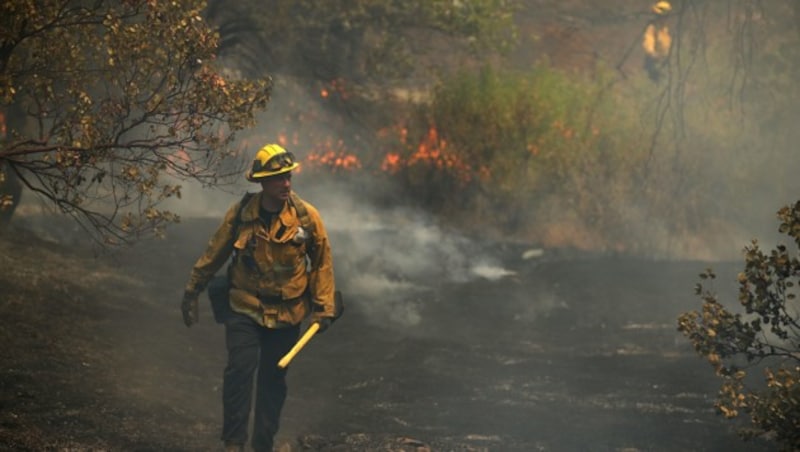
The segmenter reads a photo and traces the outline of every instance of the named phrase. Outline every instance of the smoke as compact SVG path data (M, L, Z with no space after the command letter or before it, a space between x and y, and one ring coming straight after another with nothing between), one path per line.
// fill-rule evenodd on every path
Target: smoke
M388 319L407 326L419 325L423 308L429 303L445 303L436 299L436 289L447 283L462 284L477 280L496 281L517 277L516 269L509 269L488 243L442 226L434 219L412 205L373 205L374 192L390 193L393 189L387 180L345 173L323 175L302 167L294 180L294 190L320 210L331 238L338 286L345 291L347 300L357 304L373 319L380 322ZM627 246L620 249L656 258L714 260L739 259L742 248L754 237L771 244L776 241L774 213L798 184L787 175L792 165L780 165L789 158L782 150L760 155L765 162L753 167L752 153L710 152L706 159L694 154L722 147L709 135L709 146L692 142L684 154L665 154L662 158L666 169L680 157L685 167L675 174L681 187L702 177L717 181L706 185L719 188L720 192L703 195L658 197L668 201L656 206L646 200L638 203L628 198L605 209L620 219L620 240L637 240L637 247ZM257 128L241 138L252 154L263 143L286 140L286 147L303 161L316 143L334 143L375 132L361 129L352 116L326 110L326 101L287 78L277 77L269 109L259 120ZM183 198L174 210L184 216L218 217L246 191L259 190L242 179L241 183L224 192L186 184ZM595 246L602 242L592 218L570 230L556 223L557 234L571 234L570 240L553 241L552 246L569 246L577 242ZM560 305L558 300L543 296L535 302L523 304L532 310L520 314L520 319L529 319ZM763 172L763 185L737 189L737 193L748 193L747 198L727 194L725 190L759 178L742 170L743 166ZM676 231L672 222L672 210L692 218L685 223L702 224L702 228ZM609 40L619 38L619 43L628 43L641 29L634 25L609 34ZM715 207L716 212L700 209L668 209L681 203ZM765 135L779 135L788 120L761 131ZM725 194L741 202L741 206L721 205ZM606 56L628 46L619 45L598 51ZM777 169L785 168L777 184L769 174ZM719 212L736 212L736 218L725 217ZM554 47L553 52L566 53L566 49ZM535 55L521 54L517 57L533 59ZM708 221L712 215L721 216L719 221ZM542 222L548 220L541 216L530 220ZM615 253L614 242L605 250ZM750 143L758 145L760 140L753 138Z
M181 217L204 218L217 218L221 221L225 213L230 206L241 198L248 188L253 192L253 187L248 187L242 184L238 184L223 188L214 188L204 187L195 181L181 181L182 191L181 199L173 198L167 199L161 204L162 208L178 213Z
M384 324L388 321L399 326L418 326L421 321L423 308L435 301L435 290L443 284L462 283L478 279L497 280L513 275L480 241L465 236L456 230L440 226L433 217L412 205L377 206L375 199L392 198L378 195L397 192L390 181L359 172L336 172L314 170L308 162L308 156L321 143L334 143L371 132L362 130L360 125L347 123L340 112L327 112L324 100L290 79L277 77L269 109L259 118L256 128L238 137L249 159L265 143L281 143L303 163L293 178L293 190L319 210L331 241L337 287L343 291L349 308L360 309L372 322ZM242 179L221 189L204 187L190 181L183 183L182 198L167 200L164 206L184 217L221 218L229 207L247 191L256 192L261 188ZM308 118L298 122L297 117Z
M437 299L437 290L446 284L461 284L480 279L496 280L513 275L487 245L449 228L442 227L430 216L412 206L375 206L361 193L353 192L353 186L343 179L311 182L300 174L295 185L296 190L320 211L331 241L334 258L337 286L345 292L346 299L354 301L373 321L409 327L420 325L423 310L431 304L445 302Z
M514 320L520 322L527 324L531 324L542 317L546 317L552 312L559 309L564 310L571 308L565 301L551 290L544 290L534 295L519 293L515 293L515 306L520 308L514 316Z
M278 78L275 82L276 89L268 111L260 117L256 128L239 138L250 159L264 143L280 142L303 163L293 178L293 190L320 211L332 246L337 287L344 292L348 308L360 309L371 322L382 324L390 323L400 327L420 326L422 319L422 311L436 300L436 290L444 284L463 283L478 279L494 281L513 275L480 239L468 238L455 229L442 227L433 217L412 205L377 206L375 199L385 199L397 191L390 181L359 172L316 170L308 164L308 155L321 143L336 143L340 140L366 133L356 124L344 124L340 114L326 111L323 100L294 84L291 80ZM164 206L184 217L221 218L229 207L246 191L257 192L261 187L242 178L236 183L221 189L204 187L192 182L183 183L182 198L167 201ZM314 119L300 122L293 120L300 115Z

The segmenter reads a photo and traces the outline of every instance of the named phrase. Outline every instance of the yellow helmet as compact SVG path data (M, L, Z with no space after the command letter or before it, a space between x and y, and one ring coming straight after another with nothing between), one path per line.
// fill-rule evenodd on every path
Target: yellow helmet
M664 15L668 13L672 10L671 4L667 1L659 1L652 6L652 11L656 14L660 15Z
M250 171L246 175L247 181L256 182L261 179L289 172L298 167L299 163L295 161L294 155L290 152L286 151L283 147L277 144L267 144L257 152Z

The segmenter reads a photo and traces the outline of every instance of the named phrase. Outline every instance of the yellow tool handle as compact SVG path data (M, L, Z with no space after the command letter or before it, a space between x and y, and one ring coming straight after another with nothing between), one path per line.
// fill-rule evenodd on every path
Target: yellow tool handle
M286 355L284 355L278 363L278 367L282 369L287 367L292 359L293 359L318 331L320 327L320 323L316 322L309 326L309 327L304 334Z

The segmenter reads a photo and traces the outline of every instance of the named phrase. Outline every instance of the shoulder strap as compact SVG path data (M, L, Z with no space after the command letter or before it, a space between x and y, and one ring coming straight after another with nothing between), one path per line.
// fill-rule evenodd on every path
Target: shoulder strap
M311 221L306 204L293 190L290 194L290 201L295 208L302 227L308 232L309 236L307 240L307 251L310 256L314 250L315 242L315 236L316 232L314 223Z
M304 201L294 192L291 192L290 195L291 201L297 212L300 221L302 226L311 233L313 234L313 225L310 219L307 208Z
M241 224L241 214L245 206L249 200L255 193L246 192L239 203L238 209L235 216L233 226L233 235L235 240L238 235L238 229Z
M242 223L241 216L243 210L249 200L255 193L246 192L241 199L237 208L236 214L233 220L232 236L232 240L237 241L239 232L238 230ZM232 263L238 259L238 251L234 248L232 256ZM226 281L229 281L230 277L231 266L229 266L227 273Z

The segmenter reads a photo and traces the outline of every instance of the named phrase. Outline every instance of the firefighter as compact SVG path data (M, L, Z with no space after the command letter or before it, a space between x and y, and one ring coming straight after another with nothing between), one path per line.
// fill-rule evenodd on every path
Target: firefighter
M660 80L660 71L669 54L671 43L671 37L667 23L667 18L672 9L671 4L666 1L659 1L652 6L651 10L654 16L647 25L643 37L642 45L645 52L644 67L651 80L656 81Z
M222 223L211 238L206 250L193 266L181 305L184 322L188 327L198 321L198 298L217 271L232 257L227 270L228 296L231 312L224 320L227 356L223 385L223 422L221 438L227 451L243 451L247 441L254 379L256 386L252 446L255 451L272 451L274 436L278 430L281 411L287 394L286 371L276 365L298 340L301 322L307 318L320 324L320 331L324 331L334 319L334 279L332 257L327 234L318 210L292 192L292 171L299 166L292 154L278 144L268 144L259 150L246 177L249 181L260 184L261 191L243 199L229 208Z

